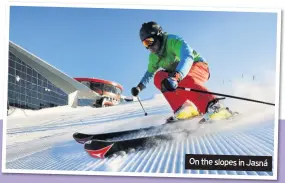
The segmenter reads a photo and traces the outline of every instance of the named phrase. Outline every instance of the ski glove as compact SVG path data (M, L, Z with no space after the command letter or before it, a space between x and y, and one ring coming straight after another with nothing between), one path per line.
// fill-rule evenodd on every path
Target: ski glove
M144 87L140 82L137 86L132 88L131 91L132 94L135 98L144 88Z
M168 77L164 79L161 83L161 91L164 92L170 91L171 92L176 90L180 81L181 81L181 75L177 72L173 73L170 73Z
M132 95L136 97L139 93L140 91L139 87L133 87L131 90Z

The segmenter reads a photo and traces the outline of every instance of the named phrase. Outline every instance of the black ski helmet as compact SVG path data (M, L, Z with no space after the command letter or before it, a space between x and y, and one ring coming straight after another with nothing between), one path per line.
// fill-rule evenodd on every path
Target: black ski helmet
M160 25L153 21L149 21L151 22L143 23L141 28L140 31L140 37L141 41L145 40L147 38L152 37L156 39L157 38L161 36L162 36L163 30L162 32L162 27Z

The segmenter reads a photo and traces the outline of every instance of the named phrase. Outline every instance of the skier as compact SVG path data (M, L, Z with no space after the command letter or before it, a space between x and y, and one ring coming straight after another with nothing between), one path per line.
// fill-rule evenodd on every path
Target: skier
M208 65L204 58L187 44L181 37L163 31L162 27L154 21L143 23L140 31L140 38L145 48L151 52L149 56L149 61L147 70L138 85L132 88L131 91L132 95L136 97L144 89L145 89L151 78L154 78L154 85L161 91L171 107L173 111L174 115L167 119L168 122L178 119L188 119L200 115L204 115L206 120L211 119L224 119L231 116L231 111L227 108L223 107L219 102L219 98L217 98L213 95L209 94L188 91L176 88L178 87L193 88L205 91L209 90L203 85L210 77Z

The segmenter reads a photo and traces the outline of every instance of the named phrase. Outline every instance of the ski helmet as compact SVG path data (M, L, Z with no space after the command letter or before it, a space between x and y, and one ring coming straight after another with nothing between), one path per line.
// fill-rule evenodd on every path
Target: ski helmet
M160 25L153 21L149 21L151 22L143 23L141 28L140 31L140 37L141 41L145 40L146 38L153 37L155 39L160 36L162 35L163 31L162 32L162 27Z

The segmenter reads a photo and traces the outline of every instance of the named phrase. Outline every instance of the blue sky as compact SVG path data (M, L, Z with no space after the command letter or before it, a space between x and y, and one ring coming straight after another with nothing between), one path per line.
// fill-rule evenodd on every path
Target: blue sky
M196 11L144 10L77 8L33 7L11 7L10 14L10 40L36 55L72 77L96 77L114 81L123 85L124 89L123 94L128 96L132 87L137 85L147 68L149 52L142 45L139 38L139 30L143 22L153 20L158 22L166 32L179 35L185 39L188 44L202 55L210 65L211 77L207 84L209 88L214 90L226 82L235 78L240 78L242 74L251 76L255 75L256 79L262 78L264 70L275 70L276 64L276 47L277 13L216 12ZM142 98L149 97L159 92L151 82L141 94Z

